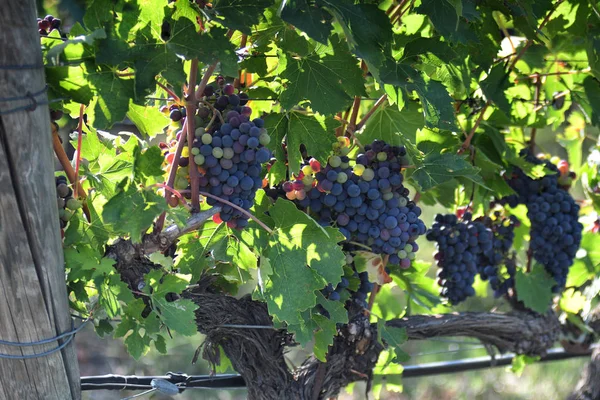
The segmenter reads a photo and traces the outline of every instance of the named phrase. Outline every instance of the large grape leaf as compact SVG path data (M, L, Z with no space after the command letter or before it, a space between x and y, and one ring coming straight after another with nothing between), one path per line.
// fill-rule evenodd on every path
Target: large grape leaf
M357 56L365 60L374 68L378 67L391 52L392 34L392 27L389 18L384 11L380 10L376 4L356 4L350 0L318 0L316 4L326 9L335 17L342 27L346 36L347 42Z
M194 311L199 307L188 299L184 299L180 298L174 301L168 301L166 295L170 293L180 294L190 283L189 278L184 276L171 274L164 276L162 270L154 270L145 275L145 280L147 285L144 290L151 298L153 307L161 321L170 329L186 336L191 336L197 333L197 328L195 322L195 316ZM153 290L150 293L150 286Z
M281 105L289 110L303 100L310 100L311 108L316 112L327 114L332 114L348 107L352 101L352 97L365 95L364 80L361 70L358 65L358 61L346 50L341 47L338 40L334 46L334 54L327 54L323 57L317 54L313 54L299 59L293 58L289 59L286 69L282 72L281 77L287 80L286 88L280 96Z
M303 113L294 111L286 114L273 114L266 117L265 122L265 126L269 131L272 138L269 146L275 153L275 157L279 160L285 159L281 145L282 141L286 138L287 148L287 157L290 172L298 172L302 161L302 155L300 151L300 145L304 144L309 155L316 158L324 165L332 150L332 146L336 141L334 126L335 122L331 119L327 119L314 115L307 115ZM278 174L277 178L285 176L285 164L276 162L273 168L277 168Z
M410 103L404 110L400 111L395 107L382 106L374 113L368 121L363 132L358 135L359 139L366 144L378 139L394 145L404 145L407 141L416 145L416 136L417 130L423 128L425 123L423 116L414 103Z
M419 185L423 192L450 180L459 177L463 177L479 184L484 184L479 174L479 168L473 166L463 157L450 153L431 153L426 156L421 164L414 172L411 178Z
M304 346L314 339L314 346L313 351L316 358L325 363L329 348L333 343L334 338L337 334L337 328L338 324L344 324L348 322L348 315L343 302L327 300L321 293L317 292L317 302L324 307L329 315L326 317L320 314L312 312L308 310L302 313L303 319L301 324L288 326L288 331L295 333L295 340Z
M511 114L511 108L507 98L506 99L505 91L509 86L508 74L505 70L503 64L498 64L492 68L492 69L488 75L480 84L480 86L487 99L492 101L496 106L508 116Z
M88 81L94 89L95 95L86 111L89 124L107 129L111 127L114 123L120 122L124 119L129 108L129 100L134 97L134 80L130 77L121 77L111 70L103 69L88 74Z
M538 313L545 313L550 306L552 298L552 288L556 283L547 273L542 266L536 264L530 273L525 274L522 270L518 270L515 279L515 286L518 299L523 302L525 306Z
M219 15L219 22L231 29L240 31L246 34L250 35L252 26L258 23L261 16L265 9L269 8L274 2L273 0L217 0L213 2L213 11Z
M285 2L281 14L281 18L285 21L293 25L304 32L312 38L326 45L331 28L331 16L322 8L318 6L311 1L307 0L290 0Z
M124 181L119 186L117 190L117 194L108 201L104 206L102 215L104 222L111 225L115 233L129 235L133 243L139 243L143 234L152 224L155 218L167 209L167 204L163 197L152 191L143 189L139 190L134 184L128 185Z
M469 25L461 18L463 5L461 0L422 0L421 5L415 10L419 13L427 15L430 19L436 30L443 36L453 41L465 44L470 41L475 41L478 37L469 29Z
M336 229L329 227L324 229L306 214L298 210L292 202L279 198L269 212L275 223L275 227L265 255L270 259L272 269L271 284L266 290L265 295L270 313L275 316L281 321L286 321L291 324L299 324L301 320L300 313L315 306L316 301L315 291L323 288L328 282L334 285L340 281L345 263L345 257L338 243L344 239L343 235Z
M219 60L223 74L231 76L237 76L237 64L238 58L235 52L235 47L227 38L225 29L212 27L210 31L198 34L193 23L186 18L180 18L179 20L173 21L171 29L171 36L166 45L167 49L183 57L188 60L195 58L206 64L211 64Z
M150 137L153 137L163 132L164 128L170 123L170 119L156 107L152 106L143 106L135 104L133 101L130 101L127 117L133 122L141 133Z

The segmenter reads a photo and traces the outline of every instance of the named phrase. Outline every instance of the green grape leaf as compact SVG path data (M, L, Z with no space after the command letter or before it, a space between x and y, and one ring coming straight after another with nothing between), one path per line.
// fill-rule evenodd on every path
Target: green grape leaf
M445 182L458 177L463 177L483 186L483 181L479 174L480 169L471 165L465 158L451 153L446 153L442 154L436 153L431 153L426 156L423 161L421 166L416 169L411 177L420 187L422 191L426 191Z
M208 32L204 32L199 35L193 23L187 19L183 18L174 22L171 31L171 37L166 45L167 49L190 60L190 59L197 58L205 64L211 64L217 61L221 63L221 68L224 73L231 76L237 76L237 56L235 52L235 48L227 37L224 29L214 27Z
M169 274L165 276L161 270L155 270L145 275L145 281L154 289L151 294L147 285L144 290L151 295L153 307L162 322L171 329L185 336L191 336L197 333L197 328L195 322L195 315L194 311L199 307L190 300L181 298L174 301L168 301L165 296L170 293L180 294L189 284L189 280L181 275Z
M87 66L84 64L77 66L62 66L52 67L46 66L45 71L49 89L49 94L53 97L58 98L62 97L67 98L74 102L81 104L88 104L93 97L93 93L88 80Z
M259 23L259 20L265 9L269 8L275 2L272 0L254 0L250 1L244 0L217 0L213 2L213 11L219 15L219 22L231 29L241 31L242 33L250 35L252 26Z
M511 107L505 94L505 92L509 86L508 75L504 68L503 64L498 64L492 68L492 69L486 78L480 82L480 86L487 99L492 101L498 108L508 116L511 114Z
M161 177L164 173L162 166L164 159L161 149L157 146L153 146L143 150L142 151L137 144L134 150L134 162L133 167L135 176L138 181L145 183L145 178L154 177Z
M300 320L300 313L315 306L316 300L314 292L322 288L329 282L335 285L339 282L343 273L343 266L345 262L345 257L338 243L344 239L340 232L333 228L323 228L307 215L297 209L293 203L279 198L274 206L270 208L270 213L275 223L275 228L271 236L266 255L270 260L273 273L270 277L272 285L268 289L266 293L267 303L271 314L276 316L280 321L286 321L291 324L298 324Z
M82 35L73 37L54 46L45 54L48 59L58 59L63 52L67 51L67 47L79 47L82 45L93 46L96 40L100 39L104 39L107 37L104 28L99 28L86 35Z
M130 101L127 116L136 126L141 133L152 138L158 134L163 133L164 130L170 122L170 118L155 107L151 106L144 106L138 105Z
M196 282L200 277L201 272L210 266L214 265L215 260L213 254L209 255L211 249L215 249L226 238L227 232L225 228L225 224L217 224L210 221L205 223L197 233L191 233L183 236L179 239L177 251L177 256L175 260L175 267L183 273L192 275L191 282Z
M365 128L358 136L359 140L365 144L370 143L377 139L396 146L404 145L408 142L413 143L417 143L416 136L417 130L423 128L425 123L422 113L418 111L414 103L400 112L396 107L379 107L367 122ZM413 158L419 158L420 154L408 154Z
M421 4L416 10L416 12L427 15L430 19L436 30L443 36L448 38L453 41L459 42L465 44L471 41L477 41L476 35L470 31L468 25L460 17L462 13L462 2L459 0L452 1L448 0L443 1L437 0L422 0Z
M288 59L287 67L280 76L287 81L286 88L280 96L280 102L285 109L290 109L303 100L309 100L313 111L325 114L330 114L340 111L351 104L353 96L360 96L365 95L362 72L358 65L358 61L348 52L337 45L333 47L336 52L332 55L328 54L321 58L319 55L312 55L298 59Z
M290 172L299 172L302 160L302 155L300 151L300 145L305 144L308 154L320 161L322 165L325 165L332 150L332 146L336 141L334 123L333 119L328 119L315 115L310 116L300 112L291 112L286 114L271 114L265 118L265 126L271 134L271 141L269 146L275 153L276 159L284 159L279 157L284 156L281 144L285 137L287 144L287 156ZM285 177L285 169L279 172L281 177L278 176L279 180Z
M541 358L538 356L515 355L512 361L511 366L511 371L520 377L524 370L527 365L533 364Z
M307 0L290 0L285 2L281 14L281 18L285 21L293 25L304 32L313 39L324 44L327 44L328 39L331 28L331 15L324 9L312 4Z
M125 189L121 185L116 195L109 200L104 206L102 216L105 223L111 224L114 231L123 234L129 235L134 243L140 243L142 236L160 214L167 209L167 204L163 197L149 190L138 190L134 185L130 185ZM128 224L122 224L125 219Z
M545 313L548 309L551 303L552 297L552 289L556 283L541 266L536 264L530 273L524 273L520 268L517 272L515 279L516 283L515 285L518 299L523 302L525 306L538 313Z
M125 117L129 108L129 99L133 97L134 80L129 77L122 78L112 71L108 70L103 70L88 74L89 83L94 87L96 94L86 111L88 118L88 123L92 125L107 128L111 127L114 123L121 122Z
M92 30L96 28L103 28L107 23L113 19L113 0L91 0L87 5L85 14L83 18L84 23L87 29Z
M383 340L389 348L393 349L395 357L391 362L398 363L402 363L409 360L410 356L399 347L407 341L408 337L405 328L387 327L384 320L378 320L377 329L379 340Z
M600 127L600 84L597 79L596 79L588 75L583 82L583 86L590 105L592 113L590 116L592 124Z
M456 130L456 118L454 113L453 100L444 85L437 81L431 80L426 83L417 83L411 87L417 92L422 104L425 117L426 125L431 128L438 128L444 130Z
M356 4L350 0L317 0L316 5L324 8L333 15L344 31L348 43L350 47L357 56L365 60L372 66L376 67L382 64L382 63L391 50L392 36L392 27L389 18L384 11L380 10L376 4Z
M135 359L137 360L149 350L149 348L147 336L143 337L140 334L138 330L134 330L133 333L128 336L127 337L124 342L127 348L128 353Z
M154 340L154 343L155 347L159 353L163 354L167 354L166 340L165 340L164 336L158 334Z

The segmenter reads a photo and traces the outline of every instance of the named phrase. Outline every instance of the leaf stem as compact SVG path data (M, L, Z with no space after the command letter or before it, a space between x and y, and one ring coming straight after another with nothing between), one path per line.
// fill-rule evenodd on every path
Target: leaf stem
M535 93L534 97L535 105L536 110L539 105L539 101L541 89L541 80L540 76L542 76L538 73L533 75L537 75L535 81ZM535 151L535 139L537 131L537 127L533 127L531 130L529 148L532 153Z
M460 148L457 153L461 154L469 148L471 144L472 139L476 131L480 124L487 109L490 104L490 101L487 101L483 107L474 125Z
M365 115L356 126L356 130L360 130L374 113L387 99L387 94L383 94L372 107Z
M180 103L181 99L169 88L165 85L157 81L157 85L167 92L173 99L176 103Z
M512 61L508 68L509 73L515 66L518 61L524 54L527 50L533 43L533 39L528 39L526 43ZM548 13L540 25L537 31L540 31L549 21L551 16L558 7L565 0L558 0L553 7Z
M273 230L265 224L258 218L248 211L234 204L227 200L225 200L217 196L213 195L209 193L200 191L199 194L206 197L212 198L218 201L230 206L235 209L239 211L246 216L254 221L266 231L270 234L273 234Z
M534 79L539 79L539 77L558 76L564 75L568 75L585 74L591 72L591 67L588 67L581 70L577 70L561 71L546 73L541 74L539 73L535 73L521 77L515 78L515 83L523 80Z
M85 107L83 103L80 106L80 111L78 125L77 129L78 133L77 150L76 154L76 158L75 175L79 182L79 173L81 157L82 137L82 133L83 119ZM74 188L74 198L78 198L78 189L80 185L78 183Z

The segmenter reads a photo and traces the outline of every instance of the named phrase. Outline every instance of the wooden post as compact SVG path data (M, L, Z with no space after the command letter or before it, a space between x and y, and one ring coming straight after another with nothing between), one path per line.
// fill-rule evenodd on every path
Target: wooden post
M31 98L6 101L1 99L25 96L29 93L34 94L46 87L36 20L35 0L2 0L0 4L0 127L0 340L15 342L31 342L53 337L72 329L65 280L65 275L55 191L51 132L47 99L44 93L35 97L39 103L34 109L8 113L8 110L34 104ZM75 350L72 342L67 347L48 356L22 360L0 358L0 399L80 399L79 372ZM38 354L56 347L64 341L56 341L42 346L18 347L0 345L0 353L14 355Z

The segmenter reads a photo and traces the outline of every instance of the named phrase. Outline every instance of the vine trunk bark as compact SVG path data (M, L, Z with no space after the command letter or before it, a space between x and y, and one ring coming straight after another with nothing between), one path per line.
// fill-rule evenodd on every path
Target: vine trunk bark
M0 23L2 30L0 37L0 265L0 340L12 342L33 342L53 337L72 329L65 283L65 274L53 173L54 169L49 112L45 90L45 79L36 20L35 0L0 1ZM70 343L63 350L44 357L23 360L0 358L0 399L80 399L79 373L75 349ZM16 356L33 355L53 349L63 342L56 342L27 347L0 345L0 353Z

